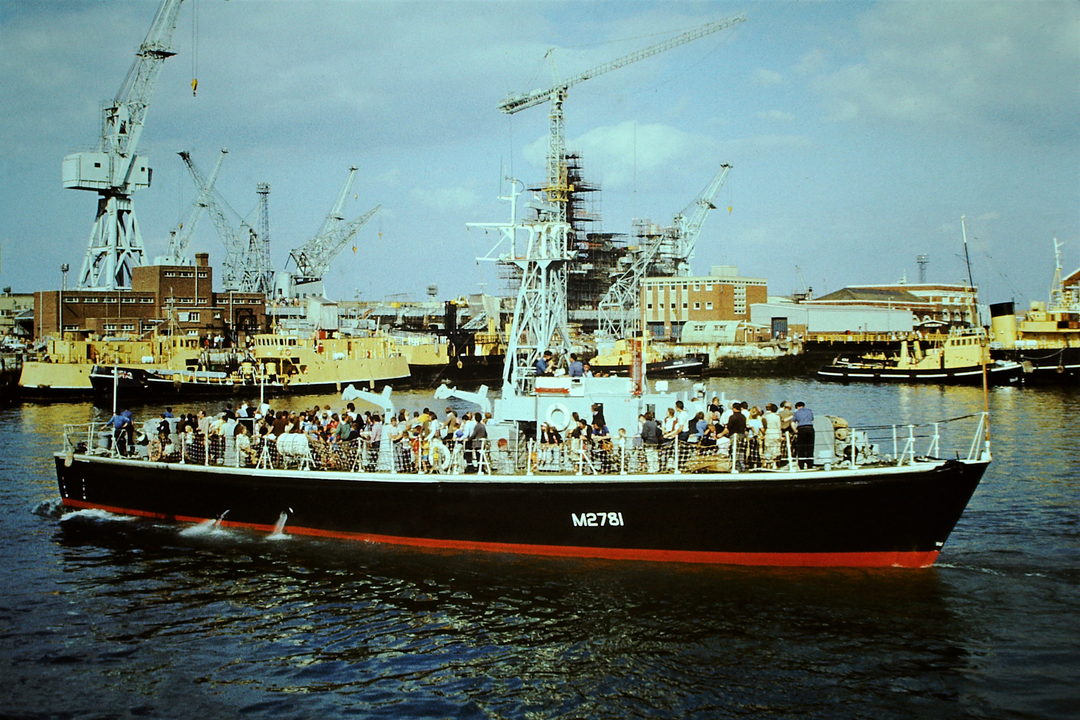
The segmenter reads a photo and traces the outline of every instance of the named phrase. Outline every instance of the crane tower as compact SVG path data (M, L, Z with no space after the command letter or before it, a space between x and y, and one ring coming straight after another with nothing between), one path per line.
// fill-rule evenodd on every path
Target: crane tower
M72 154L65 157L62 166L62 181L65 188L94 191L99 194L97 213L78 283L80 289L130 289L132 268L144 264L143 242L132 204L132 195L136 190L151 186L151 171L146 158L136 153L153 92L164 60L174 54L170 48L182 0L162 0L156 16L116 97L104 109L101 137L95 151Z
M327 216L319 233L303 245L291 251L290 259L296 266L295 276L283 272L277 284L280 291L289 296L326 295L322 280L330 264L347 244L381 207L381 204L351 221L345 222L344 209L357 169L353 165L332 209Z
M549 88L521 94L511 94L498 105L499 109L506 114L512 114L548 101L551 103L549 131L549 145L547 157L547 184L544 190L548 202L553 210L547 218L552 221L565 223L567 219L566 205L568 193L572 190L567 181L565 130L563 106L569 88L579 83L733 26L746 20L745 15L741 14L699 26L668 40L642 49L598 66L565 80L559 81L553 66L553 84Z

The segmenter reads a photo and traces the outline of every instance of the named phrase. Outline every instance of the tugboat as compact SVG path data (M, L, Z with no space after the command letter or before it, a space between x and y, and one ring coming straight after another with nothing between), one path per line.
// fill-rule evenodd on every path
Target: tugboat
M891 451L864 432L836 424L836 435L820 433L815 452L796 461L790 448L770 466L750 469L745 460L746 445L737 438L731 447L675 437L669 445L634 444L640 415L684 406L693 411L705 401L694 394L651 391L647 377L580 377L549 375L545 356L569 357L570 336L565 299L568 225L539 209L537 218L518 221L516 206L521 184L513 183L510 222L486 225L501 230L507 250L501 260L518 265L522 276L499 397L491 407L485 392L457 395L478 405L478 429L467 442L446 447L435 434L397 442L385 431L378 447L359 440L333 444L288 431L273 441L264 435L258 449L238 443L219 454L180 451L171 443L153 446L147 459L119 456L97 427L68 427L65 448L54 456L63 506L96 509L180 523L221 519L221 526L468 552L490 552L619 560L763 565L925 567L935 561L991 460L985 413L969 418L975 426L969 449L955 455L941 446L936 426L922 451L909 426L892 437ZM564 425L574 411L587 419L599 411L614 437L559 445L541 444L543 425ZM392 412L390 391L376 398ZM456 394L441 387L436 398Z
M982 384L984 373L989 384L1015 382L1024 370L1019 363L1009 360L991 360L986 335L981 329L960 329L946 334L921 338L917 336L900 341L898 350L892 354L881 353L867 354L851 359L841 356L817 371L817 379L833 381L905 382L949 384Z

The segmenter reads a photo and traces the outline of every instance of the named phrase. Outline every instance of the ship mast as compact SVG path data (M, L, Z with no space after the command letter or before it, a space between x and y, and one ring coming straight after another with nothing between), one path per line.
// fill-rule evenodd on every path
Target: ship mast
M498 199L511 203L510 223L469 223L467 227L498 229L503 237L483 260L516 265L521 272L521 281L515 305L503 375L503 397L529 394L533 389L536 363L549 349L560 360L568 356L570 348L567 308L567 265L570 259L566 241L569 224L561 220L517 220L517 199L524 187L520 181L510 179L511 193ZM555 215L553 206L538 200L526 203L542 217L550 218ZM502 254L492 257L505 244Z

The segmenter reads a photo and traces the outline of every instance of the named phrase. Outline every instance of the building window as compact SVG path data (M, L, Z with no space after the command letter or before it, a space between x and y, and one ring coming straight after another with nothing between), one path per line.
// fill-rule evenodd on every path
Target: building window
M198 278L202 279L206 279L209 275L204 271L198 273Z
M700 310L701 308L701 303L699 302L695 302L694 305L694 309L696 310Z
M83 303L98 303L99 299L96 297L85 297L81 299Z
M705 290L708 292L712 292L713 288L713 285L711 284L706 284L705 286Z
M671 304L670 302L670 307L672 310L676 309L676 303L672 302Z
M137 301L137 299L133 297L125 297L121 300L125 304L135 304Z
M121 326L121 330L126 331L135 331L136 327L134 323L126 323Z
M154 300L154 298L150 297L142 297L138 299L141 304L153 304Z
M713 310L713 302L706 302L706 310Z
M693 290L695 291L699 291L701 290L701 286L700 283L694 283Z
M653 304L652 303L648 303L647 305L647 309L650 310L654 309L653 308Z
M102 298L102 302L108 304L116 304L119 299L111 296L107 296Z
M683 302L682 305L682 309L684 309L684 310L688 308L688 304L687 302Z
M179 304L193 304L194 302L193 298L183 298L183 297L178 299Z

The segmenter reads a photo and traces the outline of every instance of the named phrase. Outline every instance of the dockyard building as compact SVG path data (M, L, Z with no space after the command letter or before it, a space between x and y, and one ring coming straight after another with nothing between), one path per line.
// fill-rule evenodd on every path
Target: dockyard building
M851 286L810 301L814 305L856 306L906 310L912 312L916 328L925 331L937 331L946 330L950 327L966 327L980 324L977 310L977 289L965 284L922 283L918 284L901 283L892 285L861 285Z
M145 338L169 332L195 336L222 335L235 340L242 336L264 331L267 327L266 299L261 293L217 292L213 291L213 270L205 253L196 254L196 265L152 265L133 268L131 290L64 290L35 292L33 296L34 318L34 337L38 340L48 337L81 340L120 336Z
M690 277L656 277L644 279L642 287L642 306L651 338L679 340L686 322L750 321L750 307L756 303L765 303L768 298L767 279L739 276L736 266L713 266L709 275Z

